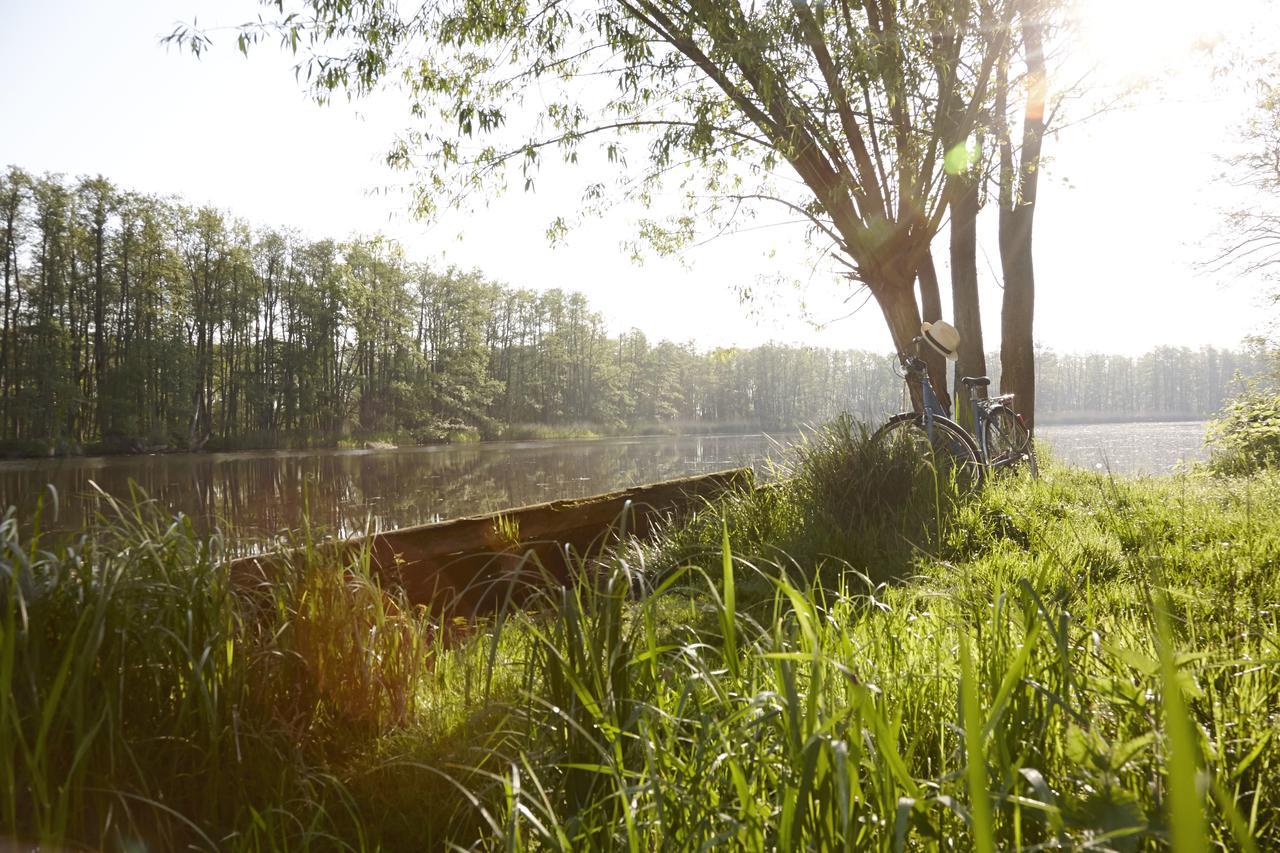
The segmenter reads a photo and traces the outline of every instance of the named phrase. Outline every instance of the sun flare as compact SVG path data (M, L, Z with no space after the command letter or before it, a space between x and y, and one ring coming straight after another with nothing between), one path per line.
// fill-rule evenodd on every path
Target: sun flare
M1177 69L1193 56L1204 53L1233 36L1247 32L1258 14L1259 0L1223 0L1214 4L1210 12L1204 5L1185 0L1077 0L1074 17L1088 61L1109 77L1128 82L1149 81Z

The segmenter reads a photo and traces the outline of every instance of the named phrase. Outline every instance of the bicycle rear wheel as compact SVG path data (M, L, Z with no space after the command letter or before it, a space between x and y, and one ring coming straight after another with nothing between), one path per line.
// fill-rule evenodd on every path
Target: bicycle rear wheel
M924 415L905 413L892 419L873 434L873 441L886 443L886 450L893 454L907 452L927 461L941 478L954 482L958 492L962 494L975 490L982 485L983 469L978 448L971 437L957 424L945 418L933 417L927 425Z
M1015 413L1008 406L998 405L989 410L985 425L989 469L1001 473L1025 470L1033 477L1038 476L1038 467L1033 442L1029 432Z

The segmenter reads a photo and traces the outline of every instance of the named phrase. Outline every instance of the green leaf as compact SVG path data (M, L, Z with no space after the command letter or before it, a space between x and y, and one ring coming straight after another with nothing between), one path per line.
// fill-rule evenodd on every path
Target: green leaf
M983 853L995 853L995 844L992 813L987 781L984 741L977 685L970 653L968 634L962 631L960 637L961 689L961 702L965 740L966 770L972 819L973 848Z
M722 560L723 582L723 607L722 614L725 650L725 658L731 674L736 677L738 669L738 656L736 642L736 600L733 564L727 522L722 519Z

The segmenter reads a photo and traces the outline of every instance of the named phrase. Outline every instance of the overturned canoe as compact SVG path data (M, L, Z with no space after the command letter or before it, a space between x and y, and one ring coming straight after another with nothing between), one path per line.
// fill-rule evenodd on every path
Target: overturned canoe
M660 482L576 500L561 500L326 543L318 552L322 559L344 565L366 557L385 583L401 586L413 602L448 608L460 614L485 609L509 597L518 597L532 586L568 580L572 566L616 544L620 536L647 536L660 521L683 514L733 488L748 488L752 483L752 469L744 468ZM240 558L231 564L232 577L243 584L267 579L300 555L276 553Z

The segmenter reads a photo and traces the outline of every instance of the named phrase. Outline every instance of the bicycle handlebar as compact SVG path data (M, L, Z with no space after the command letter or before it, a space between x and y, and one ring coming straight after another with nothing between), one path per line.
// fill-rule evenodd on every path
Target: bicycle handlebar
M915 347L915 354L911 355L906 353L898 353L898 357L901 364L904 369L911 373L922 374L927 373L927 365L919 356L919 352L920 346L923 341L923 336L916 336L912 342Z
M905 356L900 356L901 363L904 368L910 372L915 373L927 373L927 364L921 359L917 357Z

